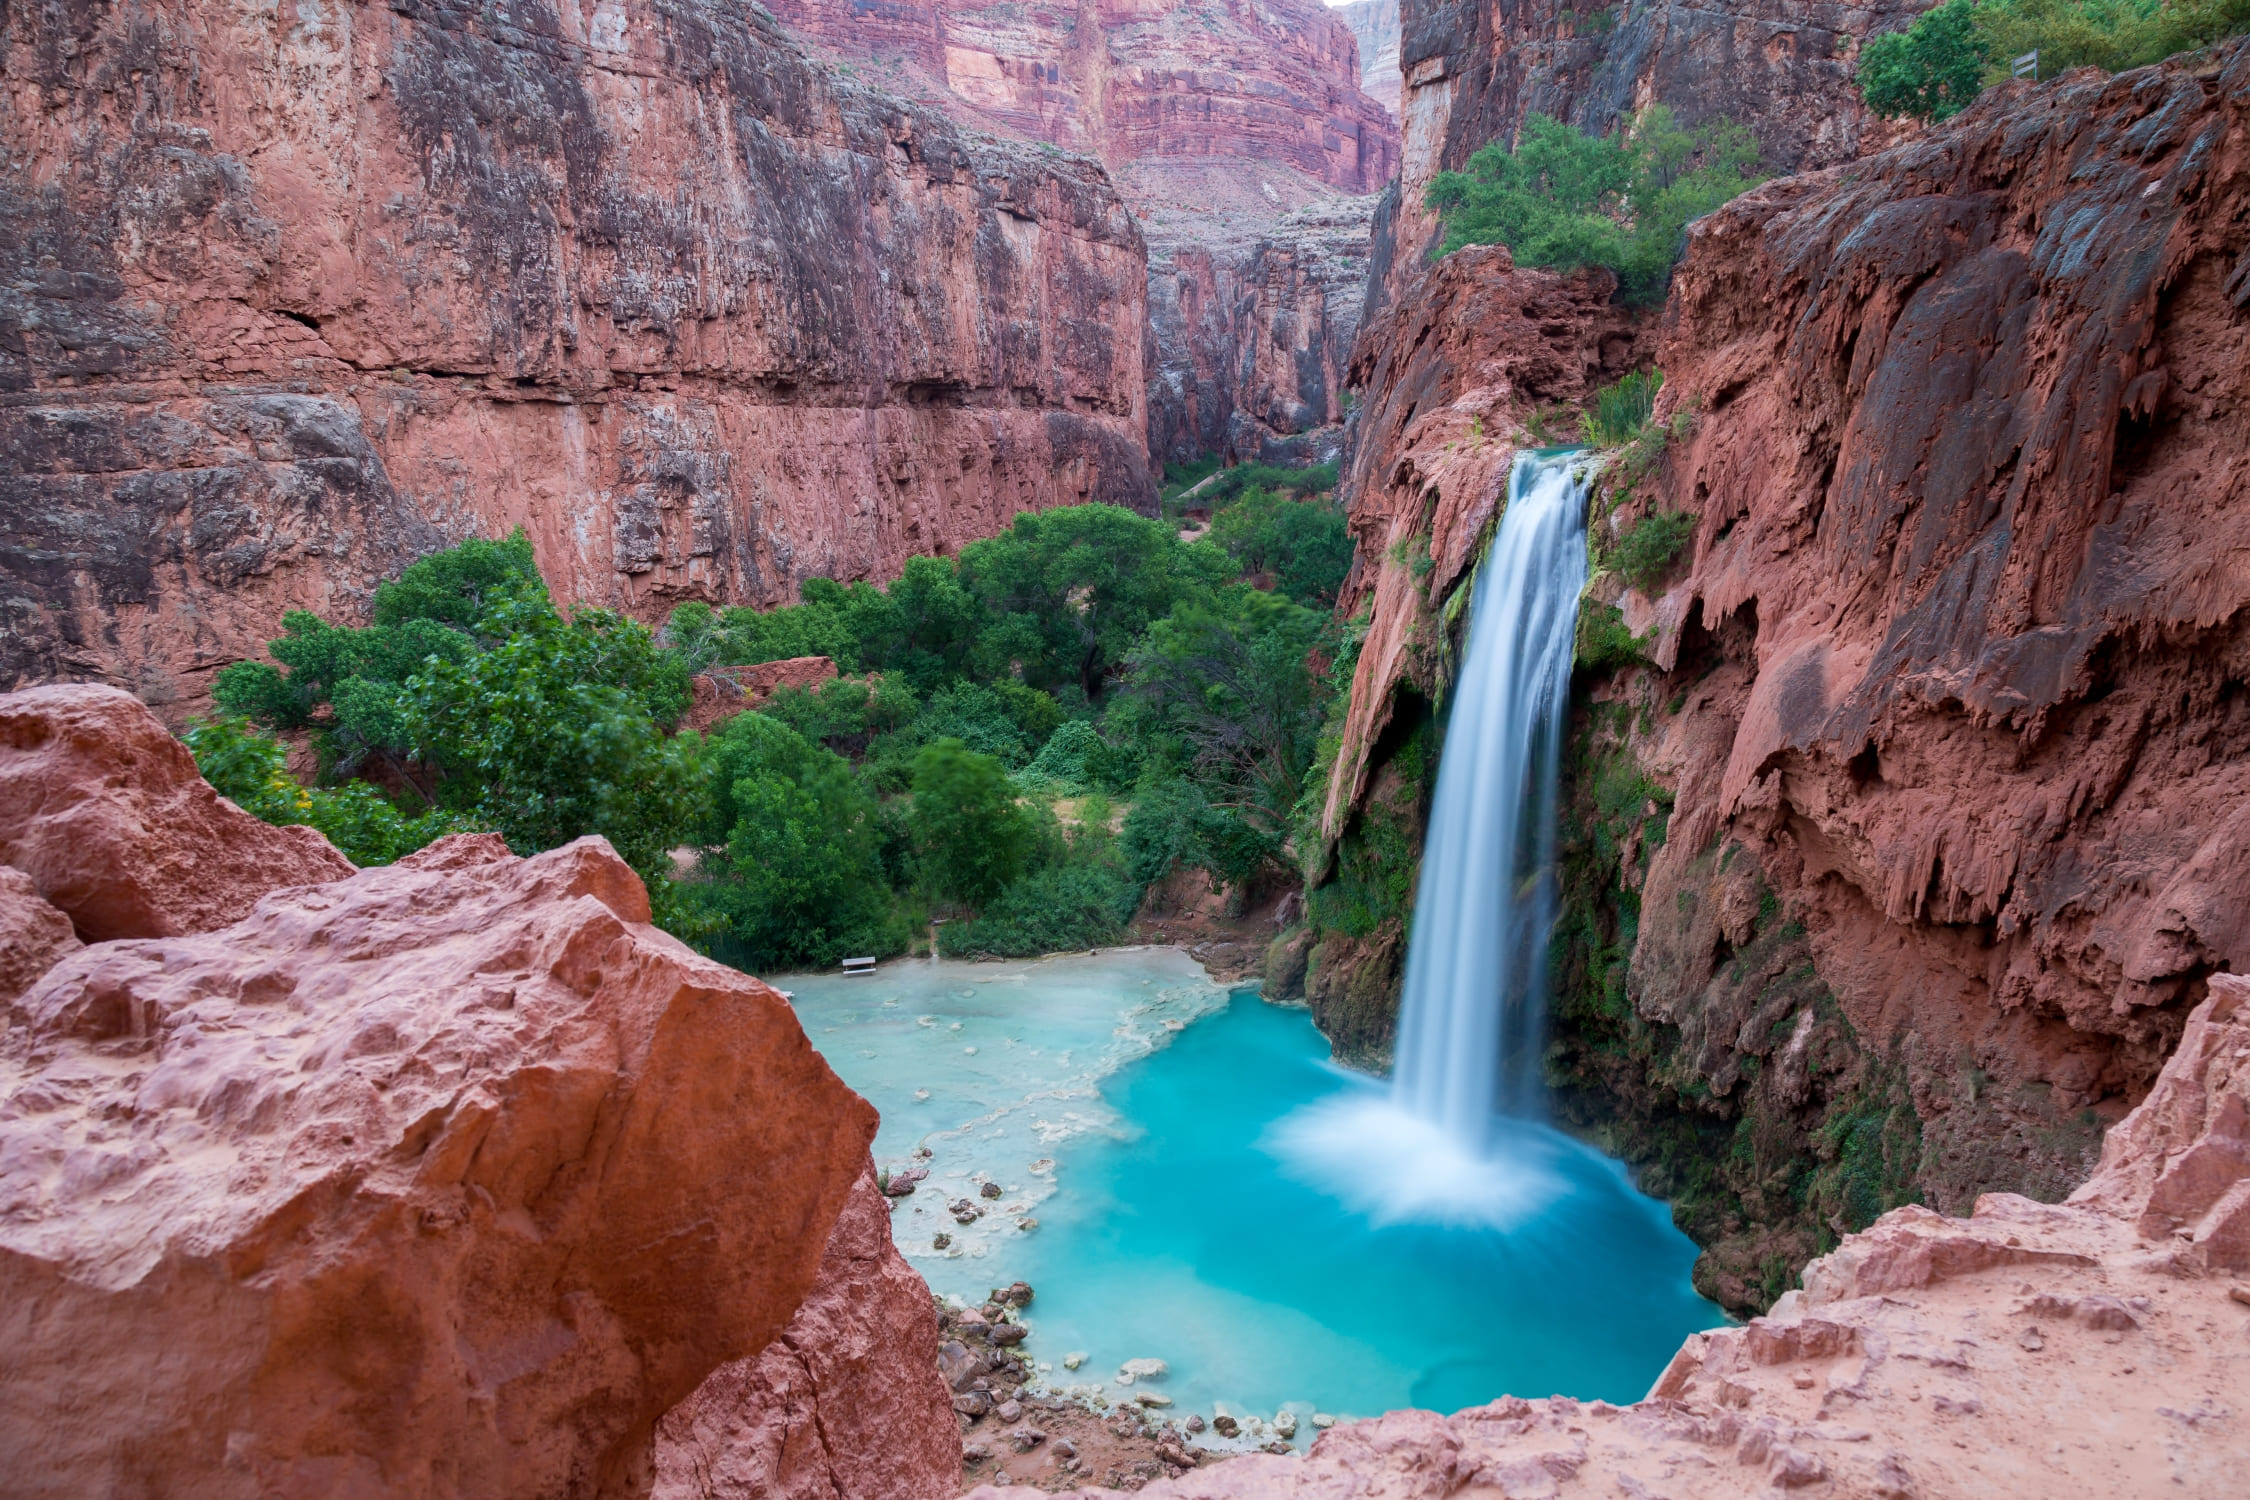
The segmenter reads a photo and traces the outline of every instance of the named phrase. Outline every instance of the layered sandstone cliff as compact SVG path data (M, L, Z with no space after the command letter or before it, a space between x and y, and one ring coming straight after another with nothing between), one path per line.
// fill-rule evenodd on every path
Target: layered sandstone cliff
M292 856L305 830L274 830L171 775L181 752L149 711L111 688L69 685L0 697L0 855L39 857L0 878L0 929L37 933L45 962L11 951L7 978L30 981L0 1002L0 1438L10 1495L567 1495L739 1493L692 1477L757 1467L778 1494L934 1500L958 1483L958 1436L935 1368L936 1334L927 1291L893 1249L867 1157L875 1116L815 1054L782 997L653 929L642 884L598 838L519 860L493 835L456 835L382 870ZM188 878L197 903L138 907L98 895L153 874ZM725 1430L698 1438L689 1464L657 1421L686 1398ZM841 1453L796 1439L768 1452L756 1434L800 1431L809 1416Z
M2250 166L2242 155L2250 55L2237 48L2210 62L1997 90L1960 119L1853 165L1773 182L1698 224L1673 289L1656 358L1684 433L1650 477L1596 520L1599 553L1653 511L1694 517L1690 547L1652 599L1598 578L1589 627L1614 603L1649 664L1620 668L1613 641L1582 674L1566 783L1554 1079L1567 1114L1633 1161L1707 1249L1698 1284L1734 1308L1763 1307L1805 1260L1889 1206L1915 1198L1955 1212L1990 1190L2054 1199L2086 1173L2101 1131L2145 1092L2212 972L2250 967L2238 916L2250 903L2230 830L2242 797L2237 700L2250 676L2236 533L2250 514L2238 453L2250 319L2240 255L2250 217ZM1433 458L1467 471L1475 444L1433 445L1386 413L1478 406L1501 448L1532 439L1538 393L1495 404L1491 377L1408 350L1478 269L1462 253L1418 280L1362 341L1368 420L1352 467L1362 593L1376 605L1327 814L1335 879L1391 843L1415 844L1429 756L1398 757L1444 668L1445 578L1459 566L1439 523L1432 564L1393 538L1493 503L1500 463L1463 473L1474 505L1450 498ZM1342 940L1325 984L1349 999L1351 1046L1379 1056L1396 984L1388 949ZM1524 283L1486 260L1481 279L1493 299ZM1583 315L1563 345L1585 350L1603 326Z
M1398 133L1389 111L1361 88L1361 53L1351 25L1315 0L1093 0L1063 8L979 0L914 0L873 10L853 0L778 0L779 19L826 49L873 67L886 82L981 126L1099 159L1132 207L1149 244L1148 451L1157 462L1258 456L1266 443L1337 424L1345 413L1331 379L1350 345L1366 236L1333 250L1337 227L1365 214L1352 200L1379 192L1397 169ZM1272 379L1276 357L1293 365L1309 352L1311 373Z
M2234 1494L2250 1452L2250 1284L2250 1090L2250 981L2219 975L2149 1098L2111 1133L2098 1173L2060 1207L2004 1193L1982 1196L1965 1219L1902 1207L1805 1270L1804 1283L1767 1317L1690 1338L1640 1404L1507 1397L1450 1417L1410 1410L1321 1434L1307 1457L1244 1456L1145 1487L1149 1500L1492 1496L1566 1500L1650 1496L1697 1500L1780 1493L1910 1500L1981 1500L1996 1495L2217 1496ZM1077 1490L1082 1500L1106 1500L1116 1491Z
M1385 107L1395 118L1400 110L1403 81L1401 69L1401 24L1399 0L1352 0L1333 9L1355 33L1361 61L1361 88Z
M682 596L773 605L809 576L886 578L907 558L993 532L1019 510L1086 499L1152 504L1144 443L1145 252L1138 229L1098 167L965 129L814 62L755 5L493 6L478 0L286 10L256 22L206 0L163 0L133 8L12 8L0 24L0 63L11 103L0 123L0 564L8 583L0 683L102 676L159 703L198 698L216 666L257 652L289 606L351 619L375 582L448 540L525 526L557 594L654 614Z

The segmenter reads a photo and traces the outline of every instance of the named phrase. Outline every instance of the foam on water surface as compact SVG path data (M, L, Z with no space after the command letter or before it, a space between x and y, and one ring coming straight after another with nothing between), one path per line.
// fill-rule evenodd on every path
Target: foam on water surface
M1723 1320L1688 1284L1695 1248L1611 1161L1537 1123L1498 1121L1488 1153L1469 1155L1431 1122L1394 1106L1383 1083L1333 1066L1307 1014L1226 992L1176 949L1134 949L1008 965L912 962L884 965L873 978L785 978L812 1041L882 1113L877 1161L896 1170L926 1145L931 1178L898 1206L894 1238L935 1291L973 1301L1017 1278L1034 1284L1031 1351L1056 1385L1103 1383L1112 1400L1137 1392L1114 1379L1126 1359L1163 1358L1174 1412L1363 1416L1410 1405L1451 1411L1508 1393L1630 1400L1643 1395L1685 1333ZM963 1197L988 1210L972 1227L956 1226L944 1204ZM1072 1350L1090 1356L1075 1374L1061 1367ZM984 1180L1001 1184L999 1200L979 1197Z

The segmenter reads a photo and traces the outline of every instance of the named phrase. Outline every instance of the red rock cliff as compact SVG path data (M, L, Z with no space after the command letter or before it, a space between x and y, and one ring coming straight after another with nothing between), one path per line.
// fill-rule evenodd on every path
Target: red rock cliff
M792 1395L760 1374L777 1359L806 1368L828 1451L798 1443L776 1454L723 1433L699 1453L722 1473L761 1463L776 1492L866 1500L934 1500L958 1483L958 1434L936 1368L936 1329L927 1290L895 1253L867 1156L875 1115L820 1060L780 996L652 928L642 884L598 838L519 860L494 835L456 835L382 870L276 861L256 841L280 836L204 788L198 803L169 776L175 743L146 709L108 688L63 685L0 697L0 856L36 851L35 876L0 866L0 930L37 935L37 962L12 946L0 999L0 1438L10 1495L641 1495L678 1465L656 1424L678 1402L750 1432L783 1425ZM136 862L191 876L203 898L80 944L70 935Z
M2003 89L1929 136L1842 169L1769 185L1697 225L1665 319L1666 407L1697 412L1692 438L1675 449L1654 503L1698 518L1689 569L1658 601L1627 600L1681 709L1646 737L1646 756L1678 789L1671 836L1652 867L1637 965L1651 1017L1701 1008L1695 904L1729 847L1747 851L1808 935L1816 968L1861 1036L1905 1059L1924 1139L1916 1180L1942 1206L2000 1186L2050 1197L2084 1174L2092 1130L2145 1092L2212 972L2250 968L2250 868L2239 856L2250 661L2250 476L2242 465L2249 401L2250 47L2209 63ZM1727 1055L1731 1013L1713 1026L1708 1065Z
M1097 167L981 136L811 62L759 8L701 4L495 7L471 0L287 9L254 24L204 0L161 0L145 6L11 9L0 27L7 161L0 187L0 561L10 592L0 685L60 676L105 676L159 702L200 696L214 667L257 652L288 606L352 618L373 583L446 540L525 525L557 594L656 614L682 595L772 605L808 576L887 577L909 557L993 532L1019 510L1078 500L1152 501L1144 448L1145 255L1138 230Z
M1333 347L1327 366L1341 367L1360 297L1335 291L1358 276L1365 242L1334 253L1284 217L1306 209L1323 221L1364 217L1365 207L1332 200L1376 194L1397 170L1398 133L1389 111L1361 88L1361 52L1350 24L1314 0L1096 0L1051 8L975 0L911 0L873 10L855 0L779 0L776 15L827 49L876 64L894 84L977 124L1099 158L1129 201L1149 241L1148 441L1159 462L1216 454L1254 457L1264 442L1336 423L1343 411L1333 388L1300 397L1323 377L1271 379L1272 359ZM1289 279L1279 260L1304 262L1288 301L1270 300Z
M1634 1161L1707 1249L1698 1285L1735 1308L1764 1306L1795 1267L1886 1207L1914 1197L1955 1212L1986 1190L2057 1198L2088 1171L2102 1130L2145 1093L2212 973L2250 967L2250 877L2238 859L2245 655L2243 370L2250 367L2250 298L2241 250L2250 221L2250 50L2209 62L1999 89L1958 120L1852 165L1770 183L1697 225L1662 322L1663 407L1691 424L1638 495L1598 521L1597 552L1654 509L1695 517L1692 543L1653 599L1598 577L1595 601L1618 603L1653 665L1587 669L1568 771L1563 866L1570 917L1558 938L1555 1078L1568 1115ZM1361 341L1368 395L1352 472L1360 589L1376 604L1327 814L1341 875L1392 834L1418 840L1422 782L1401 783L1397 759L1442 672L1443 581L1458 567L1458 517L1489 507L1499 470L1458 433L1473 412L1504 447L1523 440L1522 364L1462 361L1464 286L1520 297L1524 276L1464 262L1465 251L1412 278ZM1339 1044L1380 1056L1395 988L1395 949L1362 938L1331 955ZM1604 325L1583 310L1545 326L1587 371ZM1435 562L1419 585L1391 547L1426 518Z

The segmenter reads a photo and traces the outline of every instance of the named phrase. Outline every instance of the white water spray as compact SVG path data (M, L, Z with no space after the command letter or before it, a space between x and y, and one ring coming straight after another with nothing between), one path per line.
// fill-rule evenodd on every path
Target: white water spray
M1493 1113L1538 1113L1545 1024L1545 952L1558 907L1553 867L1559 762L1579 598L1585 582L1586 472L1573 455L1522 454L1514 462L1502 524L1474 584L1471 622L1445 738L1409 941L1394 1089L1396 1101L1471 1151L1481 1150Z
M1499 1117L1541 1114L1545 1005L1545 952L1559 903L1553 867L1560 756L1579 600L1586 574L1584 515L1590 474L1570 455L1524 453L1514 461L1502 524L1474 583L1471 624L1447 728L1410 935L1396 1073L1390 1097L1345 1096L1300 1110L1272 1129L1265 1144L1292 1174L1323 1188L1377 1223L1446 1223L1506 1230L1541 1212L1565 1187L1539 1159L1539 1125L1503 1125ZM1495 1132L1504 1130L1516 1144L1496 1149Z

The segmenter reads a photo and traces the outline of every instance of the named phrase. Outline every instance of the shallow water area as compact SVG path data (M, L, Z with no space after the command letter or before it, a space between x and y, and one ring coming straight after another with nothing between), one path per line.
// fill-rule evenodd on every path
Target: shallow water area
M1302 1447L1313 1411L1360 1417L1410 1405L1452 1411L1506 1394L1637 1400L1688 1332L1724 1321L1688 1284L1695 1248L1611 1161L1555 1132L1520 1122L1496 1122L1491 1153L1474 1158L1392 1106L1384 1084L1333 1066L1307 1014L1220 989L1177 949L1136 949L1010 965L899 962L868 978L784 978L815 1045L883 1114L877 1161L896 1170L926 1145L931 1178L898 1206L894 1237L937 1292L974 1300L1016 1278L1035 1285L1029 1350L1054 1386L1101 1384L1112 1401L1155 1389L1176 1403L1170 1414L1299 1415ZM1128 1386L1115 1378L1126 1359L1165 1359L1169 1376ZM988 1211L964 1229L944 1204L966 1197ZM1062 1367L1071 1351L1089 1356L1076 1373ZM1000 1183L999 1199L978 1196L983 1180Z

